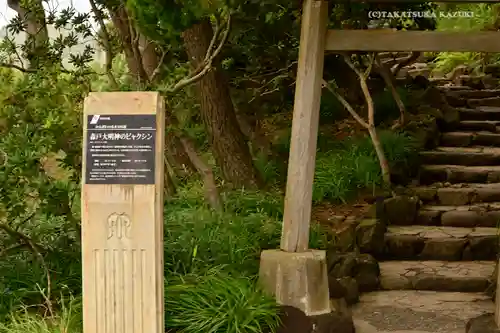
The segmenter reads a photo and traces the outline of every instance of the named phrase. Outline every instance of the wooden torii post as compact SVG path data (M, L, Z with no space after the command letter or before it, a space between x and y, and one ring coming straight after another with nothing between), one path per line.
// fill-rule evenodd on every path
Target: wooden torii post
M280 251L264 251L261 256L261 265L260 276L266 290L276 296L278 303L297 307L309 315L329 312L328 291L325 252L309 249L309 239L313 189L322 84L324 56L325 51L360 51L383 52L413 51L428 52L500 52L500 32L491 31L475 32L399 31L379 29L367 30L327 30L328 18L328 1L320 0L304 0L303 7L297 76L286 191ZM462 3L499 3L499 0L439 0L435 2ZM413 2L410 0L351 0L351 2L370 2L374 3L391 2ZM497 300L496 322L500 325L500 306Z

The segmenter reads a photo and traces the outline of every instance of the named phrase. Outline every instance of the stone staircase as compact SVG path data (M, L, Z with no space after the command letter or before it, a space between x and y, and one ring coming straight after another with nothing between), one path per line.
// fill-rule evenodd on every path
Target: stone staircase
M380 282L382 290L363 294L352 310L357 333L426 333L430 332L465 333L467 322L471 319L494 311L494 302L485 292L492 280L498 249L498 227L500 223L500 90L488 90L454 89L446 92L450 104L457 108L460 114L460 122L450 131L442 133L440 144L435 150L421 152L422 162L418 186L412 189L421 201L416 224L406 225L404 219L397 225L389 225L385 235L386 253L380 265Z

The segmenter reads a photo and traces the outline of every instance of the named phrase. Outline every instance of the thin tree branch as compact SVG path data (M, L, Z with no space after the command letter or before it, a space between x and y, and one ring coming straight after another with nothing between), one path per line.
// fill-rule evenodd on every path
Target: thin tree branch
M24 244L18 244L14 246L2 249L1 251L0 249L0 258L4 257L2 256L7 256L9 253L14 251L20 249L27 247L29 247L27 245L23 243Z
M27 69L23 67L18 65L1 62L0 63L0 67L15 69L24 73L34 73L37 71L34 69Z
M167 53L169 53L165 50L163 50L159 61L157 66L153 72L151 76L150 81L151 83L155 82L156 78L157 78L161 71L161 66L162 66Z
M39 69L29 68L25 68L21 66L9 63L1 62L0 63L0 67L8 68L17 70L23 73L29 74L32 73L36 73L40 70ZM66 74L73 73L72 71L64 69L65 68L60 68L59 71Z
M45 297L47 307L52 317L54 316L53 306L50 300L51 294L51 281L50 272L48 267L43 256L39 250L39 249L43 249L41 246L33 242L31 238L20 232L15 230L8 226L4 224L0 224L0 229L4 230L9 236L16 238L21 241L29 247L31 251L40 261L42 266L46 273L47 281L47 294L43 296Z
M347 55L344 55L344 60L352 70L356 73L359 78L362 91L367 103L368 111L368 123L370 126L374 126L374 105L373 100L370 94L366 79L367 78L366 73L364 74L355 66ZM374 57L371 57L371 60L368 68L370 71L373 64ZM369 76L369 71L368 74Z
M220 20L218 16L215 16L216 23L216 27L211 40L208 49L207 47L206 55L204 59L204 62L207 62L211 51L215 44L220 34L222 27L220 23Z
M203 62L192 74L185 78L181 80L171 88L167 89L166 92L171 94L176 92L191 84L195 83L199 80L212 69L212 64L214 60L220 53L228 38L231 27L231 16L229 13L226 25L226 29L217 47L213 53L210 53L210 48L205 56L206 61ZM216 38L216 34L214 34L213 38Z
M391 71L394 76L397 76L401 69L406 66L410 65L411 63L416 61L421 55L421 52L412 52L407 58L397 64Z
M322 83L323 87L327 88L341 103L353 117L360 124L367 129L371 126L365 121L362 118L352 107L346 99L342 96L334 89L330 86L326 80L322 79Z
M226 24L226 29L220 42L218 47L214 52L209 58L208 61L212 62L218 55L221 51L222 47L224 46L227 41L231 28L231 14L228 14L228 16ZM210 51L207 50L207 55Z
M397 122L392 129L396 129L396 128L405 124L405 120L406 110L405 106L396 88L394 81L394 77L390 69L383 63L378 55L375 56L375 62L384 81L386 85L390 90L394 100L396 103L400 112L399 125Z
M221 210L223 207L221 198L217 186L216 180L211 167L204 160L197 152L194 142L187 136L183 132L178 126L179 125L179 121L176 115L167 107L166 110L166 122L168 122L172 129L174 134L179 140L184 151L192 164L201 177L204 185L205 197L211 207L216 210Z

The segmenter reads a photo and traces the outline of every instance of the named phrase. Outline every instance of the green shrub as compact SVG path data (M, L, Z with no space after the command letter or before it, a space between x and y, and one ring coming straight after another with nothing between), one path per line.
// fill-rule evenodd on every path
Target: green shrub
M457 66L461 65L465 65L474 68L480 65L482 57L481 53L473 52L440 52L434 60L435 69L443 73L449 73L453 71Z
M45 303L39 289L47 286L47 268L50 272L52 295L64 294L70 291L78 294L81 287L80 276L79 213L75 212L73 204L79 190L78 174L81 167L81 104L86 92L85 79L82 75L61 74L49 68L35 75L9 77L6 73L0 72L0 81L3 89L0 93L0 116L2 120L0 140L1 163L0 174L0 212L2 216L0 238L0 248L9 250L2 253L0 264L0 317L4 317L10 310L24 304L35 305ZM50 154L65 151L64 162L67 167L66 173L54 168L49 172L44 162ZM63 178L63 174L73 176L72 181L54 179L56 173ZM33 246L26 246L26 239L30 240Z
M180 274L197 273L202 274L212 267L223 266L229 271L244 276L254 276L258 271L260 252L264 249L278 248L281 234L282 202L281 194L250 191L236 191L224 193L226 208L225 212L217 212L195 203L203 200L203 195L198 186L190 184L184 188L179 188L179 196L165 207L165 268L167 272L175 272ZM320 229L313 228L311 235L311 247L316 248L324 247L325 238Z
M166 292L168 296L165 303L167 328L179 329L184 333L217 333L221 332L234 333L251 333L274 332L279 323L278 310L275 300L266 296L258 289L254 280L242 277L235 277L218 270L213 270L202 276L187 276L173 278L166 283Z
M359 189L373 189L382 184L381 170L370 137L348 139L340 146L334 147L331 151L317 156L313 198L316 203L325 200L330 200L334 202L345 202L352 198ZM415 140L407 135L388 131L381 131L379 135L385 153L390 165L400 167L411 164L416 154Z

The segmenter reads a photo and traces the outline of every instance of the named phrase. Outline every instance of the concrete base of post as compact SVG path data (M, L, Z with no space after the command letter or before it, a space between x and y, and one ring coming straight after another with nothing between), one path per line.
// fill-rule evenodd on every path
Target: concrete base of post
M266 250L261 253L260 268L259 276L260 282L265 291L274 296L279 304L296 307L301 310L308 316L315 316L330 313L331 309L329 295L326 256L326 251L312 250L300 253L288 252L280 250Z

